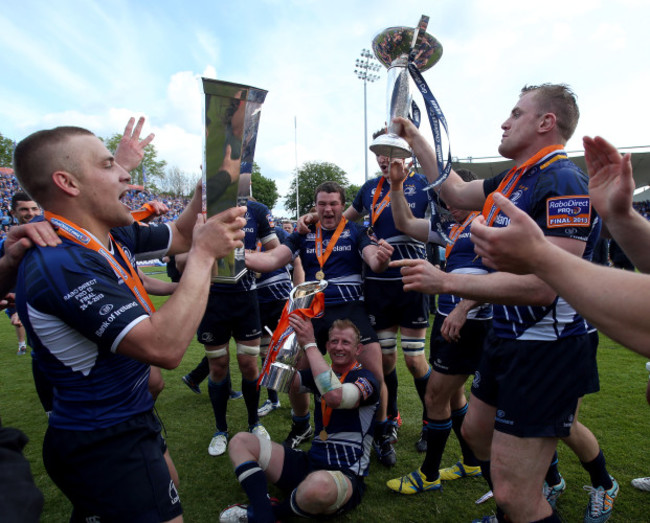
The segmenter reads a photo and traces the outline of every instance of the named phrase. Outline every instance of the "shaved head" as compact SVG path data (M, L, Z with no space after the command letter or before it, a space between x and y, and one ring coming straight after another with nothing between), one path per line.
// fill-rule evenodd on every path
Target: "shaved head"
M73 146L73 138L79 136L95 136L89 131L79 127L66 126L35 132L18 143L14 152L14 166L15 174L21 186L32 198L42 206L46 204L53 185L51 174L57 171L65 171L76 175L80 174L80 160Z

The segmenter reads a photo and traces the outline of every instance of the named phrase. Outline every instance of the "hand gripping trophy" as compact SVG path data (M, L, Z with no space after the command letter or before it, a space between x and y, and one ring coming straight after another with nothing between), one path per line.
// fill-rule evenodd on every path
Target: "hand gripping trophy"
M393 158L409 158L412 153L406 141L398 136L398 129L392 120L397 117L408 118L412 104L414 108L413 121L419 126L419 111L412 101L409 85L409 76L413 78L424 98L438 153L440 148L440 123L446 129L446 121L436 101L421 74L435 65L442 56L442 45L432 36L426 32L429 17L423 15L417 27L391 27L382 31L373 39L372 48L378 60L388 68L387 97L387 115L388 133L376 138L369 149L376 154ZM435 185L444 181L439 179ZM444 168L440 170L442 178Z

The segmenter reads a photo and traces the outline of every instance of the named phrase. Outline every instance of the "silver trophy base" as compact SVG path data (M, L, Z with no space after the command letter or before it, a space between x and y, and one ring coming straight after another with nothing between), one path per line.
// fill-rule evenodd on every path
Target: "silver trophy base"
M388 133L378 136L368 148L376 155L397 159L404 159L412 157L412 152L407 142L402 138L397 135Z
M291 386L296 369L288 365L282 363L274 362L271 366L268 373L264 377L262 380L261 385L267 388L275 391L288 393Z

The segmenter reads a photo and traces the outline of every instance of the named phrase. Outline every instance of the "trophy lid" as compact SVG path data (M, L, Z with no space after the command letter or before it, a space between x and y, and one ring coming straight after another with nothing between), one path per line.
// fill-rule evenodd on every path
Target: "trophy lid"
M378 60L389 69L395 60L402 56L408 56L410 52L415 28L398 26L388 28L376 35L372 42L373 51ZM443 50L442 46L438 40L428 33L424 33L418 40L415 47L417 51L416 52L415 64L421 72L426 71L438 62L442 55Z

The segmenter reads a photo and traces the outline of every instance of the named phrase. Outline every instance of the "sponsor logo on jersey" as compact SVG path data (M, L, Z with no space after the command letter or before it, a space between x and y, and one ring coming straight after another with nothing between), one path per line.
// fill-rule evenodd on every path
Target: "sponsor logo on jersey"
M111 304L106 304L100 308L99 313L102 316L104 316L111 312L113 309L113 305Z
M591 226L591 204L589 195L576 195L572 196L567 196L555 197L547 199L547 228L587 227Z
M416 194L416 189L414 185L405 185L403 191L405 196L412 196Z

